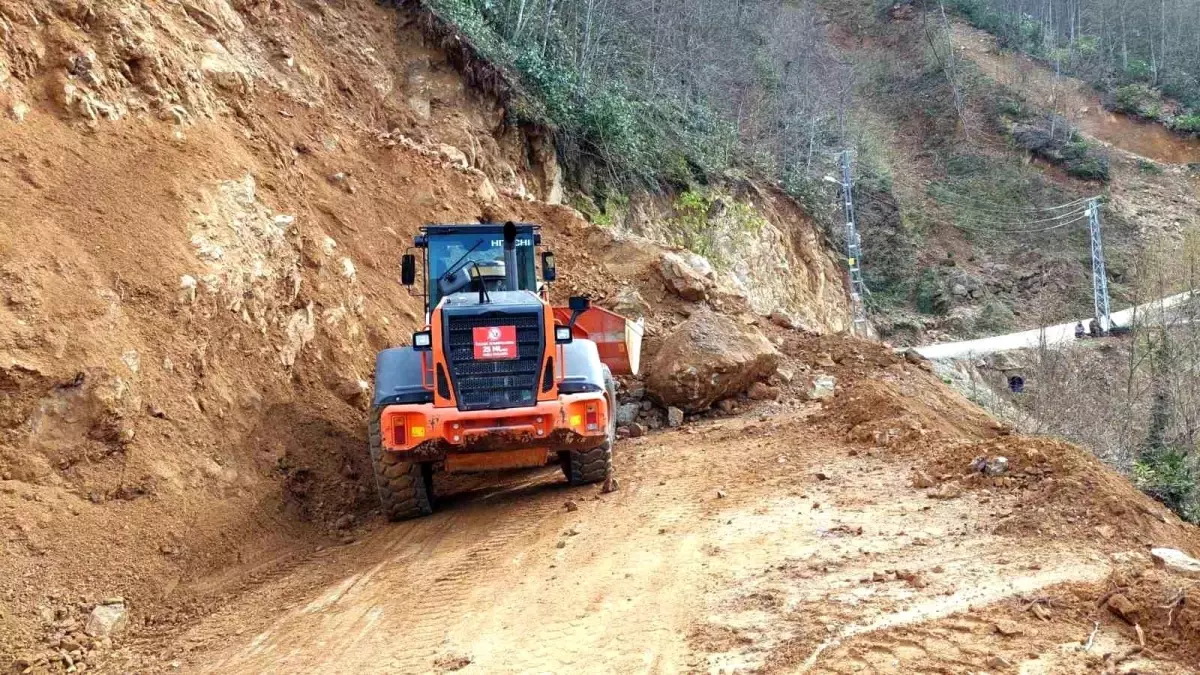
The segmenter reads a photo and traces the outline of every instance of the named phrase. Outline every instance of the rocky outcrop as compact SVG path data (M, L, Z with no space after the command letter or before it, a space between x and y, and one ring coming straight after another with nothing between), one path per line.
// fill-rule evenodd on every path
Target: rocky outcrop
M717 309L745 305L764 318L776 312L790 316L790 324L817 332L837 332L849 328L849 308L839 259L831 250L813 219L794 200L769 188L752 188L736 197L716 188L703 197L710 205L694 238L704 239L703 255L687 250L677 250L673 260L664 260L662 274L672 293L688 299L701 296ZM663 245L689 245L681 239L677 211L657 196L635 196L627 212L616 214L617 227Z
M741 325L728 317L702 308L665 339L648 369L646 384L649 395L663 405L677 407L686 412L697 412L707 409L717 400L745 392L756 382L765 379L776 371L780 356L771 343L754 327Z
M671 252L664 252L659 270L665 286L670 291L682 299L692 302L704 301L708 294L708 283L703 275L679 255Z

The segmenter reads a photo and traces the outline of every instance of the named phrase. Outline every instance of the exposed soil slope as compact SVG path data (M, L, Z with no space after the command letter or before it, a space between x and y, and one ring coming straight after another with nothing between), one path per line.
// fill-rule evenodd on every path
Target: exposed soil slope
M506 124L502 81L465 55L426 15L361 0L346 2L0 2L0 570L0 669L18 656L65 670L59 650L80 632L93 605L121 595L130 609L130 636L171 633L220 604L223 597L317 548L342 540L346 528L372 520L377 507L365 450L364 400L377 350L406 342L423 320L423 304L398 285L398 260L422 223L517 219L543 224L564 280L552 292L561 299L580 291L609 306L637 298L653 336L687 316L681 302L666 292L657 273L661 249L638 237L615 238L562 205L561 173L546 135ZM836 277L836 264L806 222L784 226L816 278ZM845 298L834 282L814 291L824 299L815 327L844 323ZM112 647L88 639L81 652L94 667Z
M877 657L903 673L948 667L936 644L911 652L901 630L939 630L944 616L993 602L976 617L1012 613L1014 594L1055 587L1051 638L1063 642L1086 635L1085 605L1103 594L1116 552L1164 544L1197 554L1196 534L1071 446L1015 438L916 365L864 343L773 329L796 377L777 403L738 403L745 414L624 442L617 448L622 490L608 495L564 487L551 471L446 483L441 513L419 522L384 527L377 515L365 459L364 392L376 350L404 342L423 319L421 302L397 287L397 261L421 223L514 218L542 223L560 262L559 297L582 291L609 305L642 307L651 332L646 348L696 309L667 292L658 275L662 250L644 239L609 235L563 205L555 155L540 131L506 126L501 87L473 88L487 79L423 16L369 2L0 2L0 444L0 667L32 671L217 671L639 670L849 668ZM787 237L815 329L844 326L844 301L832 260L810 222L770 193L772 223ZM1170 577L1123 577L1131 599L1144 605L1151 658L1164 668L1186 662L1192 615L1165 617L1155 593L1192 592ZM92 606L122 595L131 625L113 641L79 636ZM988 665L984 619L962 634L956 664ZM975 453L1009 456L1012 472L986 481L965 469ZM817 372L838 376L838 394L822 405L806 401L806 383ZM1058 654L1028 630L998 655ZM1105 618L1104 644L1132 645L1134 629ZM722 295L709 303L749 323L743 299ZM928 487L910 487L915 467L929 474ZM1055 584L1075 583L1074 602Z

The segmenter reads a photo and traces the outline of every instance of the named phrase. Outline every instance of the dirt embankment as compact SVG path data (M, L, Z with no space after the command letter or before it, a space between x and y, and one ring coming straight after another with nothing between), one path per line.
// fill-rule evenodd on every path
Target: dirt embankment
M172 4L0 2L0 467L0 666L19 656L42 656L37 668L66 668L61 652L93 665L114 647L80 635L93 605L121 595L130 612L128 636L166 635L218 606L222 597L287 567L299 554L349 538L344 532L370 520L376 506L366 459L363 414L375 351L404 342L423 320L423 304L398 286L398 260L422 223L517 219L541 223L560 260L559 297L583 291L607 306L641 306L653 336L684 319L688 311L658 280L659 249L636 237L612 237L561 205L561 174L546 135L506 124L502 87L477 88L483 76L422 16L360 0L330 4L195 0Z

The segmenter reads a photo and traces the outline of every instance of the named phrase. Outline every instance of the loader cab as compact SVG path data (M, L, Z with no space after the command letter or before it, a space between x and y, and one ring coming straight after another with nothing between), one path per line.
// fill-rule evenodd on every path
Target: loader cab
M416 265L418 255L422 257L424 275L422 279L427 311L436 308L446 296L464 292L479 292L484 297L497 291L538 291L537 260L537 247L541 242L539 227L529 224L430 225L423 227L415 240L415 247L420 253L405 254L402 264L402 280L405 285L415 286L417 274ZM554 276L552 254L543 254L543 277L549 282ZM506 248L507 240L511 240L511 248Z

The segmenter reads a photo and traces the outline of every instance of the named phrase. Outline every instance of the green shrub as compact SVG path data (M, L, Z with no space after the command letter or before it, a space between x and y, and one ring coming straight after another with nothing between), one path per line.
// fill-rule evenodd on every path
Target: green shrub
M1138 168L1143 173L1153 175L1160 175L1163 173L1163 169L1159 165L1152 161L1139 158L1137 161Z
M1200 113L1190 112L1186 114L1177 116L1171 121L1171 128L1178 132L1185 133L1200 133Z
M1010 330L1015 322L1015 317L1010 307L999 301L994 299L988 301L981 310L975 322L975 330L981 334L1002 334Z
M1060 152L1063 159L1063 165L1069 175L1085 179L1108 181L1110 174L1109 157L1092 144L1082 139L1077 139L1066 144Z
M1162 102L1161 93L1146 84L1136 83L1119 87L1114 94L1115 98L1114 108L1118 111L1151 120L1156 120L1160 118L1162 113Z
M926 268L919 277L916 288L916 305L919 312L926 314L945 314L949 309L946 299L945 286L943 281L935 268Z
M1185 449L1173 446L1168 446L1146 452L1136 461L1134 471L1135 482L1141 490L1162 503L1177 513L1194 521L1200 516L1200 507L1197 503L1197 485L1200 480L1200 471L1192 454Z
M726 267L729 262L721 245L723 238L728 244L731 238L757 237L768 223L751 204L741 202L715 191L691 189L680 194L673 204L674 216L668 224L675 243L707 258L717 267Z

